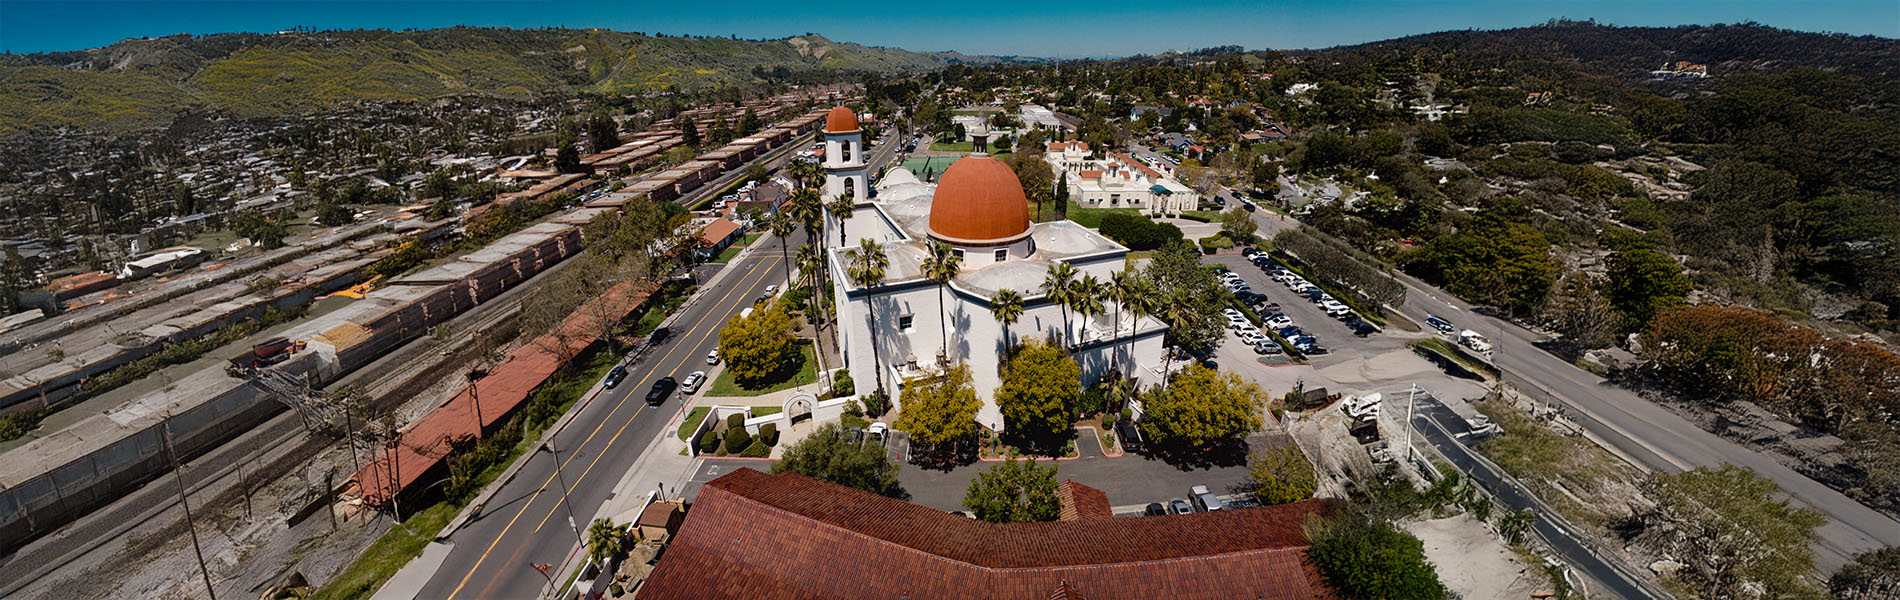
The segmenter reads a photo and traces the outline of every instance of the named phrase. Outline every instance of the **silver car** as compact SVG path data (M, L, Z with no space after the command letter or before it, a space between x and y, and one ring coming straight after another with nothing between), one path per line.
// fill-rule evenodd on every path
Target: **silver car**
M704 371L695 371L687 376L682 382L681 387L682 391L687 394L694 393L704 382L706 375Z

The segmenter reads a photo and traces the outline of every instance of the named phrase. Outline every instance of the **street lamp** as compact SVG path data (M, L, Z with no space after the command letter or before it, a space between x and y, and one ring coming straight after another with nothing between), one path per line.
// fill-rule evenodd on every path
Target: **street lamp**
M548 451L553 455L557 478L561 485L563 497L561 503L566 510L570 527L574 532L578 541L585 545L585 541L580 532L572 512L568 489L565 483L561 468L561 462L559 458L558 451L553 445L553 439L551 438L539 448Z

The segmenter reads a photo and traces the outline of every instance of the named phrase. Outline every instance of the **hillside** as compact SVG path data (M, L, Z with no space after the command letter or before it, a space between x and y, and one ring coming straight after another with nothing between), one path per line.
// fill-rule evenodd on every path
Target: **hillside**
M225 34L130 40L86 51L0 57L0 136L65 127L117 130L163 124L184 111L213 108L239 116L273 116L354 100L410 100L450 94L484 94L526 98L544 91L618 93L712 88L765 81L764 77L817 72L886 74L934 69L954 64L988 64L1002 59L947 52L918 52L834 42L818 35L763 41L717 38L661 37L616 31L557 29L520 30L459 28L399 32L372 30L272 34Z

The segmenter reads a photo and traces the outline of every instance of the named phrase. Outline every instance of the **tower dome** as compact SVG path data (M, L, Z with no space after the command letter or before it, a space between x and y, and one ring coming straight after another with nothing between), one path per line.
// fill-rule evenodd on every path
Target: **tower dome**
M1031 224L1026 196L1014 172L1006 165L993 157L972 155L955 162L942 174L932 199L929 217L929 229L931 237L954 244L973 245L991 245L1013 242L1028 236Z
M826 117L825 132L848 132L860 130L859 120L853 111L846 107L840 106L830 110Z

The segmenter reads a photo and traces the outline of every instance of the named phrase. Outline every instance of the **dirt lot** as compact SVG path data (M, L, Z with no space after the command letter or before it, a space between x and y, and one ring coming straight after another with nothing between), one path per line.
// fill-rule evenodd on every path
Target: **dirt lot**
M1427 558L1436 566L1440 579L1451 590L1466 599L1530 598L1532 594L1552 592L1550 581L1542 570L1529 566L1497 536L1491 528L1465 514L1446 518L1404 522L1402 527L1422 540Z

